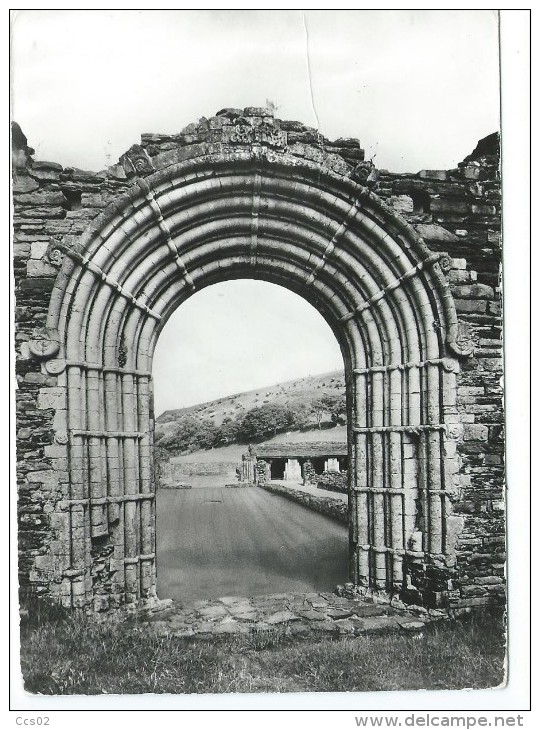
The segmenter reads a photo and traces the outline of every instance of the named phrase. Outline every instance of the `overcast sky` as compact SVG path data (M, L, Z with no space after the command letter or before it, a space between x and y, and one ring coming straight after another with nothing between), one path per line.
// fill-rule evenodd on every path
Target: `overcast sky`
M112 163L146 132L174 133L202 116L210 116L223 107L264 106L268 100L277 105L277 116L317 126L326 137L356 136L377 166L398 172L453 167L475 147L476 141L499 128L497 13L493 11L47 11L17 11L12 24L13 116L36 151L36 157L96 171ZM177 311L163 332L155 357L156 412L342 365L338 347L328 327L311 307L285 289L255 282L231 282L201 291Z

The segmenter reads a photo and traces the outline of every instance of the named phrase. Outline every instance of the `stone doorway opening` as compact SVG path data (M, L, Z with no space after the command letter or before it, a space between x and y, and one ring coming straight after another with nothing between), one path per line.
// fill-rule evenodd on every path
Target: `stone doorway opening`
M104 209L74 242L70 236L58 243L62 264L50 296L46 327L35 332L28 346L57 381L41 399L57 412L53 467L63 477L67 496L55 509L55 556L48 586L65 605L105 608L156 596L156 499L153 452L152 364L156 343L171 314L195 292L216 283L242 278L266 280L295 292L316 308L335 333L345 360L350 475L349 560L350 579L357 587L393 593L410 592L444 592L455 562L455 540L461 522L455 517L456 530L450 530L454 492L459 484L457 446L462 430L456 399L457 358L471 353L470 339L460 328L451 289L444 273L453 265L446 254L430 251L418 233L374 194L341 158L306 145L287 146L283 130L249 127L223 132L222 143L189 144L151 156L137 145L126 154L122 193L108 191Z
M270 466L270 478L273 480L283 480L285 477L286 459L272 459Z
M345 391L342 353L331 329L316 310L296 294L268 282L242 279L209 286L180 305L160 336L153 360L154 409L155 413L154 450L160 473L156 483L156 573L158 598L201 600L230 595L258 595L262 593L331 591L348 577L348 537L346 527L258 487L254 474L249 484L239 479L244 452L257 449L261 443L300 438L322 438L313 404L324 393L339 392L342 399ZM269 479L294 485L303 482L299 459L275 458L269 464ZM337 429L346 449L347 431L341 424ZM274 344L278 336L282 348L276 353ZM251 387L258 380L264 387ZM298 332L305 333L299 345Z

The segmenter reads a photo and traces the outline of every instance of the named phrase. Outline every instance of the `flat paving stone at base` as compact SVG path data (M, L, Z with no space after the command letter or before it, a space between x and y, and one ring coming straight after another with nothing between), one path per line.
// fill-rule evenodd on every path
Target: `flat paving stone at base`
M198 613L202 616L206 618L210 618L223 616L227 615L227 610L224 606L220 606L216 605L217 606L210 606L199 609Z
M236 619L240 621L251 622L256 622L259 617L258 613L254 612L248 612L244 613L235 613L233 614Z
M305 611L305 610L298 611L299 616L305 619L312 621L322 621L327 619L326 613L322 611L317 611L313 609Z
M356 598L342 598L328 594L284 594L249 597L231 596L189 604L177 602L155 616L141 611L139 620L149 625L160 635L187 636L252 633L256 635L275 632L284 628L288 635L297 635L311 631L337 635L360 635L398 631L407 632L420 638L427 623L437 620L443 620L445 616L440 611L433 615L412 610Z
M420 631L424 629L426 625L425 622L421 621L408 620L396 619L403 630L408 631Z
M290 621L295 621L300 620L300 617L290 611L279 611L272 614L266 618L266 622L270 624L277 624L284 623Z
M362 633L382 633L388 631L399 629L399 624L395 617L381 616L380 617L358 618L349 619L354 623L356 630Z
M377 604L366 604L364 605L360 604L355 607L355 614L360 617L373 617L387 615L391 610L388 606Z
M348 618L354 615L354 611L348 609L338 608L336 609L332 608L327 611L328 617L335 620L344 619Z

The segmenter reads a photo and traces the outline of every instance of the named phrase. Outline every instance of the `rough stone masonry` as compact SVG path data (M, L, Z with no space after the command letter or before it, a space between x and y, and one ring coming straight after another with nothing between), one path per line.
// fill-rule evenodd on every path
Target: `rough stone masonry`
M503 367L502 353L499 135L486 136L455 169L396 174L372 167L356 139L329 140L300 122L275 119L266 108L224 109L172 135L146 134L111 167L96 173L35 159L20 128L13 124L14 269L16 302L17 452L20 587L23 595L36 591L68 606L101 610L155 596L155 524L152 440L151 358L155 341L169 314L200 286L240 275L282 283L311 301L330 323L344 350L349 424L351 579L360 590L381 591L419 605L471 608L505 600L505 569Z

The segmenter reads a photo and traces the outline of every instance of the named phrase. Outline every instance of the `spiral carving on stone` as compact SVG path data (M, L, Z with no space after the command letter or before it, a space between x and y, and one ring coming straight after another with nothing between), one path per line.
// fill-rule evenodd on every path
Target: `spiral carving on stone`
M45 369L49 374L53 375L57 375L61 373L65 370L66 365L65 360L60 358L61 359L52 359L47 361L44 365Z
M447 345L451 353L460 357L468 357L474 353L474 342L471 337L468 326L464 323L460 322L458 325L458 331L455 337L447 341Z
M457 439L461 436L462 432L462 425L458 423L448 424L447 431L448 437L452 439Z
M45 256L46 261L56 268L60 268L62 264L65 254L57 241L51 241L46 251Z
M41 328L35 331L33 339L28 342L28 347L31 354L38 359L49 359L54 357L59 352L60 346L58 332L51 328Z
M445 274L449 272L451 270L452 266L452 260L449 255L444 254L439 258L438 262L441 269Z
M453 372L455 373L459 372L459 363L455 359L451 358L444 358L442 361L442 366L445 372Z

